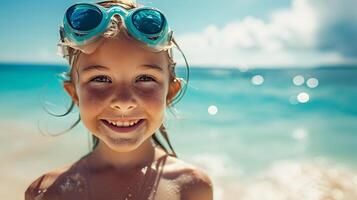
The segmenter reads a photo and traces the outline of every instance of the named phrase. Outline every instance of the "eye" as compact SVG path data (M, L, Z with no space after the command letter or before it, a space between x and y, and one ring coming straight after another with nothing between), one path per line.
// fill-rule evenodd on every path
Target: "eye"
M111 83L112 82L110 78L110 77L102 75L101 76L97 76L91 79L90 81L93 82L100 82Z
M138 76L140 77L136 80L139 81L147 82L151 81L155 81L155 79L148 75L141 75L143 76Z

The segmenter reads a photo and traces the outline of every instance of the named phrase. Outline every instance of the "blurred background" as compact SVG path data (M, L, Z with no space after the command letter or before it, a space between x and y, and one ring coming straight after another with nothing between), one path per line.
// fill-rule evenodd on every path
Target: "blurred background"
M175 37L186 55L190 65L190 78L186 95L175 107L176 117L168 111L165 121L173 146L179 157L204 169L213 180L215 199L283 199L298 200L343 199L357 199L357 27L356 0L262 0L190 1L140 0L141 4L157 7L165 13L174 32ZM58 30L65 9L77 1L1 1L0 14L0 123L0 195L5 199L23 199L24 190L35 178L52 169L74 162L89 151L89 134L81 124L66 134L55 137L42 134L40 130L57 133L67 128L75 121L78 114L76 110L66 117L59 118L53 117L44 111L45 107L56 113L63 113L70 104L70 99L63 91L59 74L69 69L66 61L57 55ZM185 79L186 71L183 60L176 49L175 56L178 63L177 74Z

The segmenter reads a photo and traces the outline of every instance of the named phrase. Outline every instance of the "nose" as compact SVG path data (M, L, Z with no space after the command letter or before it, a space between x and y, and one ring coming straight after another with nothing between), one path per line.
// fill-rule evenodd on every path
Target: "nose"
M128 112L136 108L137 106L137 104L133 96L132 92L128 91L131 89L121 87L121 88L116 91L110 104L110 107L115 110L123 113Z
M121 103L120 105L118 104L113 104L112 103L111 108L119 111L126 112L135 108L137 106L133 105L125 104Z

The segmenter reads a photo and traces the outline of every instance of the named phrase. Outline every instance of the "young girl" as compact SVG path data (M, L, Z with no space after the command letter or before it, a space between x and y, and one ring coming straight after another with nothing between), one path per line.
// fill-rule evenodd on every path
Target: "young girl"
M63 86L72 99L74 105L78 106L80 117L84 125L91 133L94 139L94 146L92 151L73 164L52 171L43 175L34 181L25 192L25 200L40 199L54 200L58 199L69 200L90 199L94 200L149 199L162 200L181 199L208 200L213 198L213 192L211 180L203 171L178 159L169 141L163 124L165 109L172 105L174 99L181 93L182 87L181 80L175 76L174 68L175 64L172 59L172 47L176 44L173 38L172 33L163 14L156 8L140 7L134 2L122 0L100 2L96 4L88 3L75 4L66 11L63 24L61 28L61 44L71 67L68 80L64 81ZM168 152L154 133L159 130L162 134L173 153Z
M175 64L172 59L172 48L175 43L171 31L163 14L155 8L139 7L136 3L122 0L101 2L96 4L86 3L76 4L70 7L66 12L61 30L61 44L67 55L71 68L68 80L64 81L63 86L79 109L80 117L84 125L91 133L94 139L94 146L92 151L76 162L72 164L42 175L29 186L25 193L25 200L38 199L73 199L77 200L82 199L108 200L121 199L158 199L162 200L181 199L207 200L212 199L213 193L211 180L203 171L178 159L169 141L163 124L165 109L172 105L173 100L182 89L181 80L175 77ZM173 153L168 152L155 135L158 129L167 141Z

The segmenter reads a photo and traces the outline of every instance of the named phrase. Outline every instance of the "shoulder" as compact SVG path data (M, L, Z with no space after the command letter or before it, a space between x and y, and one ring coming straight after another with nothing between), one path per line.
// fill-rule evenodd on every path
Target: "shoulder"
M182 176L181 183L182 184L181 189L181 193L182 199L189 200L212 200L213 198L213 185L211 180L207 174L203 171L200 169L193 166L188 166L188 167L185 171Z
M41 199L46 193L47 196L48 192L48 191L51 187L59 178L62 175L69 171L72 165L67 165L53 170L42 175L33 181L28 187L25 192L25 200Z
M213 186L212 181L208 175L205 171L191 164L185 162L176 158L170 157L167 164L167 172L169 172L165 174L170 174L180 186L181 195L182 199L188 200L192 199L197 200L209 200L213 199Z

